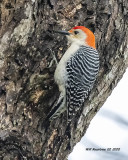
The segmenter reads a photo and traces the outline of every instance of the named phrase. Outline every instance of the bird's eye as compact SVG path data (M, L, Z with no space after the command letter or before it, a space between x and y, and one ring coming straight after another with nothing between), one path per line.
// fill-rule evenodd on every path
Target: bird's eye
M79 32L78 31L74 31L74 33L76 36Z

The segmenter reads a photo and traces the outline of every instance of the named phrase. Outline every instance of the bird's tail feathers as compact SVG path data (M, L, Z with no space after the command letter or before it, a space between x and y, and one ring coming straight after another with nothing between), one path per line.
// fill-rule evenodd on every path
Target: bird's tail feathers
M52 120L56 118L62 113L66 110L65 101L65 99L63 95L60 95L56 103L55 102L51 110L46 119L51 121Z

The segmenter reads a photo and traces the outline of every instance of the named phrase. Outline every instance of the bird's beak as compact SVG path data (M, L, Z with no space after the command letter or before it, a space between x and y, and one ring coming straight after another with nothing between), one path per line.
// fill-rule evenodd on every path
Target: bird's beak
M59 33L65 35L70 35L70 32L62 30L63 31L56 31L54 30L55 33Z

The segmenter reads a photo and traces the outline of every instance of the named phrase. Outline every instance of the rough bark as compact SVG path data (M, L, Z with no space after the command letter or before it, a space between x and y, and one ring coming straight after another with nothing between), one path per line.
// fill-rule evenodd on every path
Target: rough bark
M65 0L21 0L14 1L10 0L0 0L0 35L1 39L0 46L0 159L23 159L64 160L72 149L75 144L79 141L86 131L91 120L98 111L123 75L128 65L128 53L127 46L128 34L126 34L128 21L127 20L128 15L127 10L128 5L127 0L77 0L73 1ZM77 25L83 25L90 29L95 33L97 45L97 49L100 55L100 70L94 88L89 97L86 101L81 114L75 117L75 118L71 125L71 139L65 134L66 124L66 112L47 126L43 125L45 118L49 112L52 104L58 96L59 92L53 78L54 72L56 65L54 59L54 54L59 61L66 49L66 39L58 34L54 34L50 31L54 29L65 29L67 30Z

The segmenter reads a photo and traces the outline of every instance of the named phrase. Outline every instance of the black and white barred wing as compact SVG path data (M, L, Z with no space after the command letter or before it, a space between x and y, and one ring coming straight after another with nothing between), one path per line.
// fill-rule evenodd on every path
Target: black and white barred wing
M89 92L92 88L99 70L99 56L96 50L90 47L82 46L81 46L79 50L74 54L67 63L66 70L67 68L67 72L68 80L66 83L66 102L68 113L68 118L69 122L71 120L73 115L76 111L80 109L83 104L85 100L88 96Z

